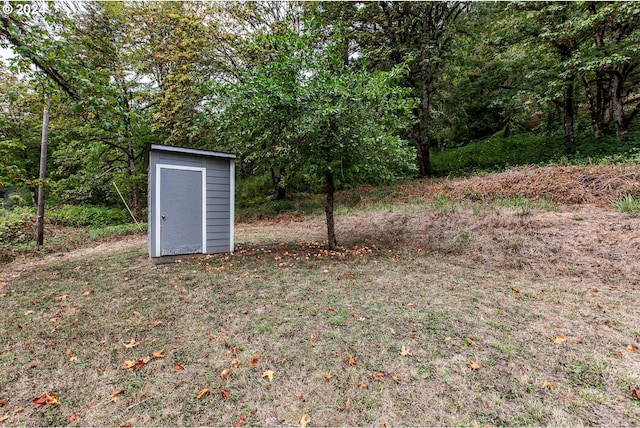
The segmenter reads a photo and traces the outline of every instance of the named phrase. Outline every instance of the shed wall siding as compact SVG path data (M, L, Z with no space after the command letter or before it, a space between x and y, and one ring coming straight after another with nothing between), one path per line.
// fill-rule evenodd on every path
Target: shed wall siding
M188 167L206 168L206 247L202 252L211 253L233 251L233 218L234 210L231 205L234 201L233 189L234 159L219 158L174 152L170 152L152 149L149 158L149 230L154 232L149 234L149 250L151 255L156 247L155 200L159 195L155 195L155 191L150 184L156 181L156 164L169 164Z

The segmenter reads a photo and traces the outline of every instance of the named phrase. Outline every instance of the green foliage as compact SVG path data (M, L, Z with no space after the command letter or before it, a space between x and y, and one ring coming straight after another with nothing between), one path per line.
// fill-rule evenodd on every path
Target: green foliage
M634 216L640 216L640 197L631 195L627 195L613 202L613 207L622 212L628 213Z
M34 239L33 232L33 226L35 223L35 209L30 207L17 207L13 209L0 209L0 246L24 244Z
M66 205L59 207L53 208L47 211L46 217L51 223L62 226L76 227L91 226L98 226L119 225L129 223L131 219L128 213L125 209L112 208L95 206L86 206Z
M440 175L461 175L483 170L493 171L500 170L513 166L547 162L564 153L561 139L544 135L528 134L519 134L504 138L501 132L488 139L471 143L465 146L453 149L445 150L432 154L432 161L434 172Z

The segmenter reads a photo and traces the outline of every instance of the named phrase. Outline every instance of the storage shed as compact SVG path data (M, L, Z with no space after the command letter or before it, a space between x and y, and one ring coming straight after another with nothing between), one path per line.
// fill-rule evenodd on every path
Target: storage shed
M149 152L148 189L148 240L150 257L157 257L200 253L207 254L234 251L234 193L235 155L232 154L160 145L152 145Z

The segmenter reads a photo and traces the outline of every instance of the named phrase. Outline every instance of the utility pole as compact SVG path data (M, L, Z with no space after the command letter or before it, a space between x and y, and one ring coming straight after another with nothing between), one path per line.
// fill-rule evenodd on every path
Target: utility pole
M43 246L44 236L44 220L45 194L44 183L46 176L47 148L48 142L49 111L50 105L50 97L47 97L47 99L43 114L42 135L41 143L40 166L39 175L38 198L36 236L37 247L39 248Z

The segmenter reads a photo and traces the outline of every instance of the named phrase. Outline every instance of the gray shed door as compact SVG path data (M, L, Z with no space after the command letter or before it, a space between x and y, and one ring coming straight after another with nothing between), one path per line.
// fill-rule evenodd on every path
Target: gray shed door
M160 230L159 237L161 250L160 255L190 254L203 252L203 171L167 168L160 168Z

